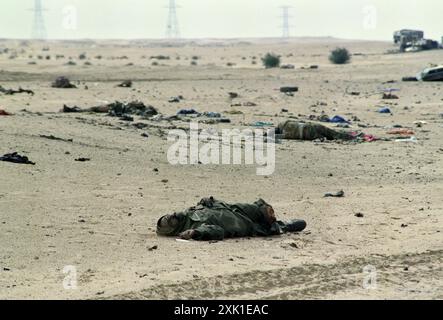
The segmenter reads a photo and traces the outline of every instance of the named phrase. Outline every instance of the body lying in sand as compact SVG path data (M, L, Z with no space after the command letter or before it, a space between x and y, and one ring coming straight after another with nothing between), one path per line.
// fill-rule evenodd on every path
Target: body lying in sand
M252 204L229 204L225 202L216 200L212 197L203 199L199 202L197 206L189 208L183 212L166 215L159 219L157 225L157 234L163 236L178 236L183 239L204 240L223 240L224 238L266 236L278 235L289 232L300 232L306 228L306 222L301 220L293 220L288 223L277 220L272 206L260 199Z
M280 134L281 134L281 138L291 140L314 140L318 139L337 140L351 140L355 138L352 135L346 132L338 131L329 128L320 124L312 123L308 123L291 120L289 120L277 126Z

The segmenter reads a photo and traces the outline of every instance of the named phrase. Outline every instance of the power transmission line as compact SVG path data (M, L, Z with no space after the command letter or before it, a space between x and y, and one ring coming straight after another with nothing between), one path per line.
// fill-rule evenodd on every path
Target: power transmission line
M44 9L42 5L42 0L34 0L34 7L32 10L34 13L34 17L32 33L32 38L39 40L43 40L47 38L46 28L45 25L43 13Z
M168 23L167 21L166 37L172 39L179 39L180 37L180 32L177 14L177 8L176 1L174 0L169 0L169 4L168 9L169 7Z
M282 6L281 8L283 12L282 16L283 22L282 28L283 30L282 37L285 38L289 38L290 36L290 29L291 27L290 22L290 18L292 18L289 11L294 7L288 6Z

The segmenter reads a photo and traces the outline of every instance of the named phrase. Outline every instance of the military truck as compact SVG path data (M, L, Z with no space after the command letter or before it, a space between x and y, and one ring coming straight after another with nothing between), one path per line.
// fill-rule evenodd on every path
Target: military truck
M424 32L419 30L403 29L398 31L394 32L394 43L396 44L404 42L416 42L421 40L424 39Z

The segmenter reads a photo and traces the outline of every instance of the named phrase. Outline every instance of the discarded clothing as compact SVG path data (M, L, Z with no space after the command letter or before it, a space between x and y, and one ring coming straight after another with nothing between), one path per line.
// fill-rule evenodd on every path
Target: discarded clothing
M177 112L177 115L199 115L200 113L193 109L182 109Z
M0 157L0 161L11 162L11 163L22 164L26 164L35 165L35 163L29 160L27 156L22 156L20 155L16 152L9 154L5 154L4 156Z
M345 123L349 124L350 122L344 119L343 117L339 116L334 116L333 118L329 120L329 122L334 123Z
M221 114L216 112L204 112L204 114L203 115L210 118L220 118L221 116Z
M395 129L388 131L387 134L400 135L414 135L415 133L414 131L407 129Z
M203 240L222 240L226 238L281 235L286 232L298 232L306 229L306 222L301 220L296 220L286 223L277 220L271 206L261 199L251 204L229 204L225 202L216 200L212 197L203 199L195 206L188 209L183 212L166 215L159 219L157 225L157 234L161 236L178 236L184 239Z
M378 113L386 114L390 114L391 112L391 110L389 108L385 107L384 108L380 108L378 111Z

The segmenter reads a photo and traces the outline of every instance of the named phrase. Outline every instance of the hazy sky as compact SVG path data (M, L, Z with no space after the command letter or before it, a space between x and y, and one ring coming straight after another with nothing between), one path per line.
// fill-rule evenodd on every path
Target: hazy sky
M181 35L186 38L278 37L282 35L281 5L292 5L291 36L330 36L354 39L371 39L390 40L394 30L405 28L418 28L424 30L426 37L440 40L443 35L443 0L177 0L181 7L178 12ZM44 14L48 37L60 39L89 38L161 38L165 37L168 12L166 8L170 0L42 0L46 10ZM33 7L34 0L1 0L0 15L0 38L30 38L32 29L33 12L29 10Z

